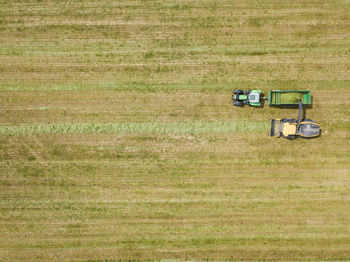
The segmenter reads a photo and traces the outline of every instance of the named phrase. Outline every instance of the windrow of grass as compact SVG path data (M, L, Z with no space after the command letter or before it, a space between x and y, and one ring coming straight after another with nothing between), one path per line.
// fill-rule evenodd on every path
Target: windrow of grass
M152 122L132 122L110 123L62 123L19 126L0 126L0 135L17 135L40 134L87 134L91 133L96 134L104 134L117 133L124 134L128 133L151 134L194 134L217 133L262 132L267 132L269 124L268 122L252 122L236 121L234 122L172 122L168 123Z

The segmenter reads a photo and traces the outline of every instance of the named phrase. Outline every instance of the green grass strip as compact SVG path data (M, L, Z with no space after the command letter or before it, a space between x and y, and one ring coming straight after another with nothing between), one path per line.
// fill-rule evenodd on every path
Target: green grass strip
M0 126L0 135L18 135L41 134L106 134L115 133L124 134L128 133L151 134L198 134L248 132L266 132L269 126L269 122L249 122L238 121L234 122L169 122L171 123L163 122L131 122L109 123L60 123L36 125L8 126Z

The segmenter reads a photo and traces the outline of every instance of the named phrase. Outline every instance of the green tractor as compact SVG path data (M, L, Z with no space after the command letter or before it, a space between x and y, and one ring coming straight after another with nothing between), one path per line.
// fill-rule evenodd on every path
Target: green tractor
M298 120L291 118L275 119L271 119L271 130L269 134L271 136L280 137L292 140L298 137L305 138L312 138L320 136L321 132L320 126L314 121L310 119L302 119L302 106L303 104L301 99L299 99L299 107Z
M261 97L261 90L249 90L245 91L241 90L233 90L232 99L232 104L235 106L239 106L241 107L245 105L253 106L257 107L261 106L261 101L260 103Z

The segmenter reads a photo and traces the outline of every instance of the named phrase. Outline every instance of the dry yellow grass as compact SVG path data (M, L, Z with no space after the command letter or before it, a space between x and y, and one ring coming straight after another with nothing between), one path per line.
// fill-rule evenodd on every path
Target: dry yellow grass
M350 259L350 138L350 39L349 35L350 7L348 1L151 1L143 0L121 1L27 1L0 1L0 130L10 127L0 135L0 259L5 261L124 260L342 260ZM273 117L297 117L297 109L261 108L234 108L231 104L231 89L246 89L258 88L266 92L271 89L311 89L314 96L313 108L307 110L307 117L316 120L324 130L319 139L291 141L269 138L261 126L253 132L224 132L218 127L223 123L266 123ZM124 132L115 127L110 134L64 133L66 124L75 127L112 124L116 127L135 123L134 129ZM191 127L179 133L145 131L142 125L168 127L179 122L181 127L204 125L206 132L191 132ZM59 134L47 134L37 129L29 135L32 126L55 127Z
M263 135L136 135L59 135L22 137L20 142L17 137L2 137L1 168L3 175L1 182L2 216L2 237L7 240L2 244L2 256L11 260L33 258L44 260L127 258L148 259L172 258L185 259L257 259L253 256L271 260L290 258L297 260L304 259L343 258L349 255L348 228L349 178L349 142L331 140L328 135L313 141L298 140L294 143L284 140L268 139ZM324 154L324 147L329 148L328 153Z

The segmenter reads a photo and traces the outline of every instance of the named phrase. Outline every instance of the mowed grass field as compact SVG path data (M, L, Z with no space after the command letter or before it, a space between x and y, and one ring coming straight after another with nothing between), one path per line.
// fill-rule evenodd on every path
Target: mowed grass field
M332 1L242 1L199 1L149 1L145 0L113 1L104 0L82 1L0 1L0 261L143 260L350 260L350 2L346 0ZM268 137L270 118L297 117L297 109L233 107L231 103L231 89L253 89L312 90L314 107L306 111L307 117L316 120L324 130L318 139L290 141Z

